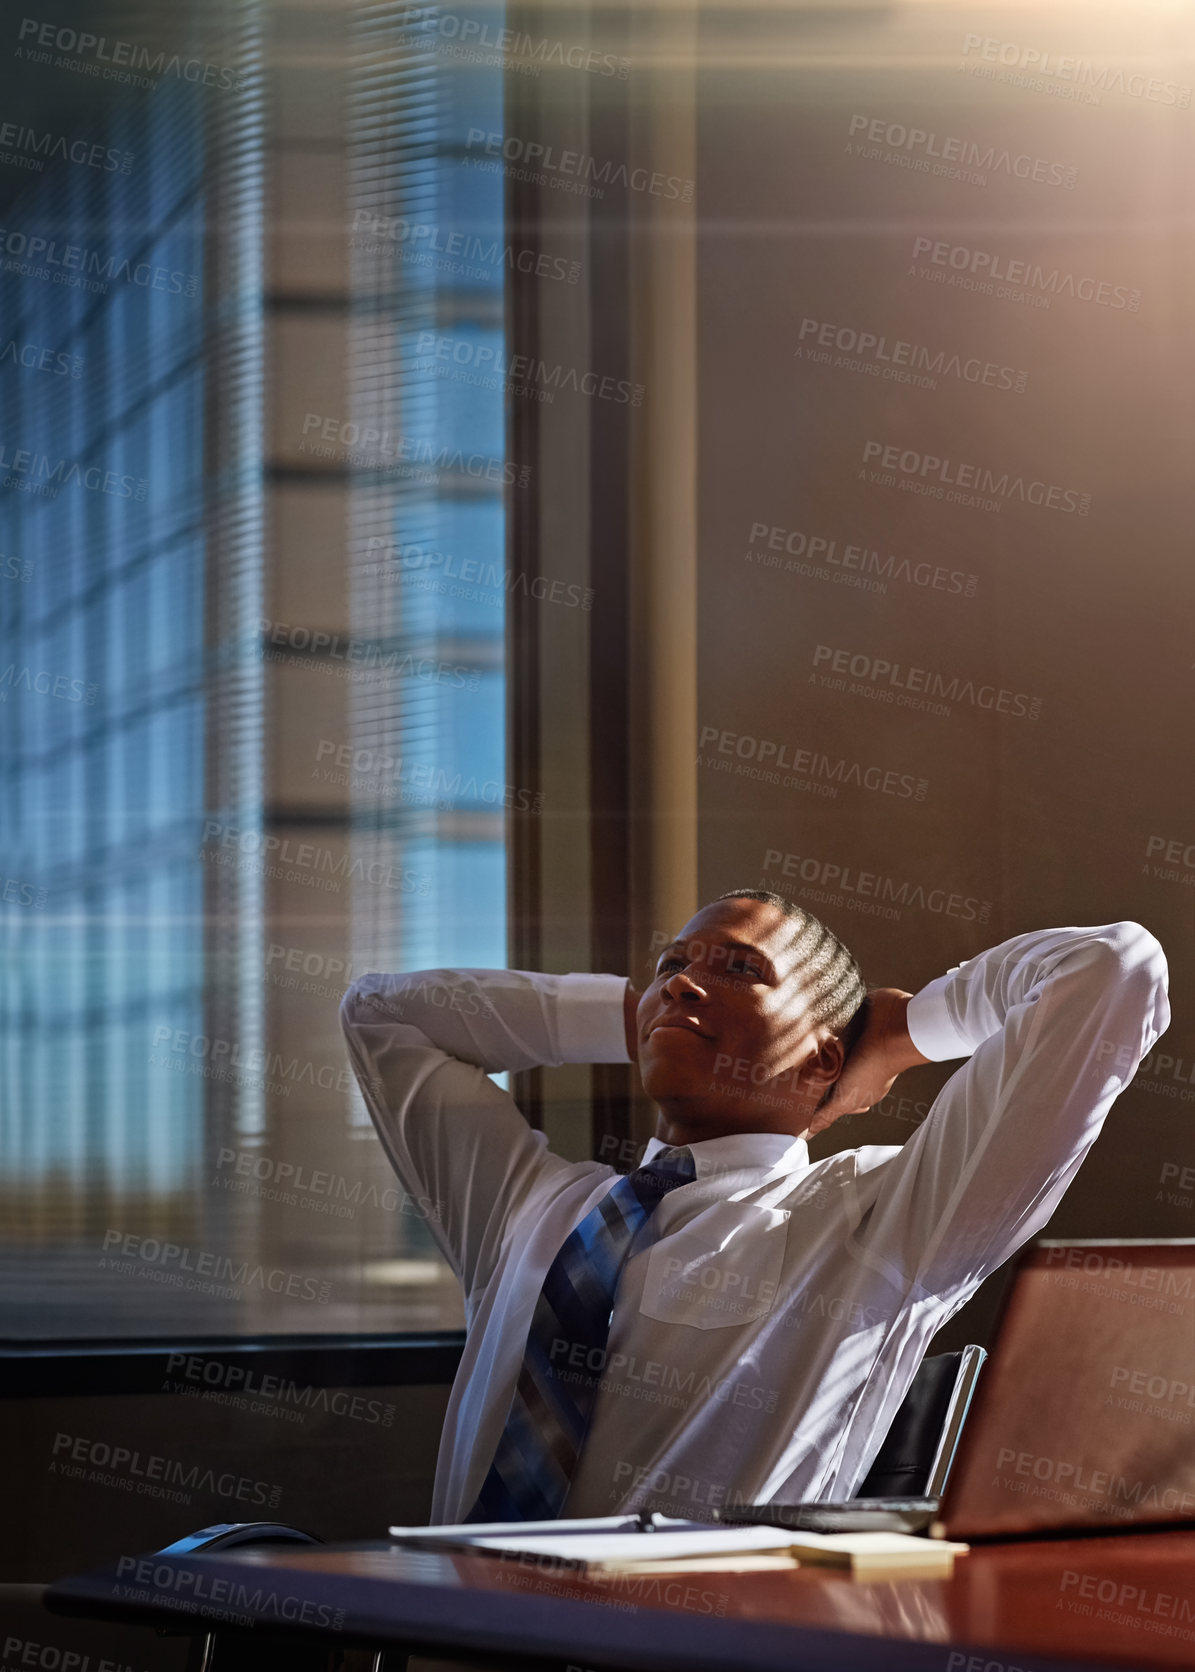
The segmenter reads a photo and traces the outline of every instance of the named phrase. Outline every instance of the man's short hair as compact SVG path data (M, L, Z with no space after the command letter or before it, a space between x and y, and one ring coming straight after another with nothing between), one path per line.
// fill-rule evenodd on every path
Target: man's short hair
M735 889L721 895L717 899L749 898L774 905L796 924L792 945L797 952L798 966L805 976L804 996L808 1013L815 1022L823 1023L842 1039L848 1053L862 1030L865 1017L866 986L858 963L843 943L817 917L775 892L758 889Z

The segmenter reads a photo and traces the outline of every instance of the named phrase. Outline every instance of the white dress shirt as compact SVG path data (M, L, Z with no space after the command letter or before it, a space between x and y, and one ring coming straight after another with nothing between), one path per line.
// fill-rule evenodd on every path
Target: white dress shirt
M697 1179L665 1196L621 1273L591 1426L562 1515L596 1516L644 1507L695 1518L728 1503L848 1498L862 1481L933 1335L999 1265L1048 1222L1117 1096L1168 1021L1165 958L1155 938L1137 924L1060 929L1016 936L930 983L909 1001L908 1030L917 1049L933 1061L967 1057L904 1147L862 1146L811 1164L804 1140L752 1131L691 1144ZM464 1287L468 1336L442 1429L432 1519L454 1523L470 1511L492 1460L509 1409L537 1297L554 1255L616 1177L610 1165L559 1158L487 1074L545 1064L626 1062L622 976L455 969L363 977L346 993L341 1013L351 1057L383 1145L405 1187L435 1205L429 1224Z

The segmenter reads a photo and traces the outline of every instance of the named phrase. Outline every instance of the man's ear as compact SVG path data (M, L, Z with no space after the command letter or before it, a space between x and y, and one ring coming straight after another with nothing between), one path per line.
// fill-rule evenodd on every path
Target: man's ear
M830 1034L825 1037L816 1051L806 1060L801 1069L801 1078L810 1091L817 1097L819 1106L828 1097L841 1074L846 1060L846 1054L842 1040L836 1035Z

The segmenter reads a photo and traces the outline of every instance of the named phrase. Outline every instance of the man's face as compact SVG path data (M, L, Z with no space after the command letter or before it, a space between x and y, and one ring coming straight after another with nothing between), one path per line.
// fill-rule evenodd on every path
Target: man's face
M645 1092L663 1108L724 1129L802 1131L827 1085L823 1047L828 1031L808 1016L808 988L793 948L798 925L771 903L733 898L703 907L660 954L654 979L644 993L637 1009L638 1059Z

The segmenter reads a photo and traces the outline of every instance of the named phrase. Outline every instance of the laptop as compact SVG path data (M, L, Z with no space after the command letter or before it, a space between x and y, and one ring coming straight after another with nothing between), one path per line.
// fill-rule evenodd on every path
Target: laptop
M942 1493L918 1498L736 1507L722 1511L722 1519L830 1531L899 1530L968 1541L1146 1524L1160 1526L1195 1521L1195 1239L1038 1241L1022 1254L1005 1300L991 1353Z

